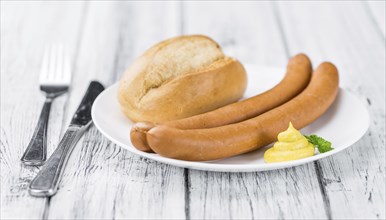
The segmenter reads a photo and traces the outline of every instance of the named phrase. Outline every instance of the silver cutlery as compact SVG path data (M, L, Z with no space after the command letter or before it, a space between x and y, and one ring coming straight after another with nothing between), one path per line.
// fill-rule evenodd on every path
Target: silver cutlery
M39 81L41 91L45 93L46 97L37 125L27 148L22 157L21 160L25 165L41 165L46 161L47 147L47 129L50 110L53 99L68 91L69 85L71 80L70 59L63 45L57 44L46 48L43 57Z
M103 85L96 81L92 81L89 86L78 108L73 117L69 126L55 151L47 161L35 178L31 182L29 188L30 195L44 197L49 197L53 195L57 192L58 186L62 173L73 148L84 132L90 125L92 121L91 114L91 108L93 103L96 98L104 89Z

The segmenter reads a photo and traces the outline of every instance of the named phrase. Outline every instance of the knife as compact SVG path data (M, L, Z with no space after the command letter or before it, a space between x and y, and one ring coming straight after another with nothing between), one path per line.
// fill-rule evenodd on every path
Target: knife
M89 86L65 133L58 146L54 152L36 176L31 182L29 186L29 192L32 196L45 197L49 197L53 195L57 192L59 182L65 166L72 151L77 142L83 134L92 123L91 112L91 108L93 103L96 98L104 89L103 85L96 81L92 81Z

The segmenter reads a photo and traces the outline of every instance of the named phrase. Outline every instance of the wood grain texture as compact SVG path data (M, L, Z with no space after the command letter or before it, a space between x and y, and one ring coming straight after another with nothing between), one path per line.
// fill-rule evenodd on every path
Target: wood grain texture
M365 9L369 10L370 15L370 19L372 19L376 24L385 37L386 35L386 1L365 1L364 4Z
M231 218L238 219L249 219L253 218L266 219L280 219L284 218L295 219L327 218L322 197L313 163L293 168L266 172L242 174L230 173L221 173L197 171L189 171L190 215L192 219L227 219ZM189 2L186 6L184 22L185 33L206 33L218 41L223 47L225 52L232 56L236 57L246 63L257 63L261 65L282 66L287 65L288 55L271 4L251 2L244 3L232 2L221 3L215 2L210 4L206 2ZM216 9L221 7L221 11Z
M184 186L183 169L174 167L143 159L113 144L101 135L96 129L92 128L87 133L74 150L67 166L57 195L50 200L48 208L48 218L53 219L113 219L134 218L132 219L176 218L180 219L185 217L184 208ZM87 86L86 82L96 78L107 86L116 81L119 76L135 57L156 42L175 34L166 32L169 22L163 14L173 10L174 5L158 3L156 4L144 3L118 2L88 2L85 14L82 37L79 44L79 53L74 72L75 77L67 109L67 123L77 106Z
M385 219L385 103L385 39L377 33L378 26L374 26L368 13L360 2L340 2L332 4L316 3L300 4L292 3L279 5L280 19L283 25L284 35L288 40L289 50L294 53L300 50L305 51L318 62L329 60L335 63L340 71L341 86L357 95L362 99L363 103L367 103L371 118L371 124L368 133L358 142L350 148L341 153L317 162L317 169L322 178L321 182L325 192L332 218L357 219ZM336 17L329 16L332 14L336 15Z
M327 219L385 219L385 93L385 2L217 2L154 2L124 1L22 2L1 1L1 134L0 157L1 180L0 193L0 219L106 219ZM327 59L337 64L341 74L341 86L359 96L368 107L371 115L371 127L366 136L349 149L339 154L314 163L288 169L255 173L223 173L198 171L178 168L141 158L113 144L93 127L84 136L75 148L63 176L58 194L50 199L29 197L27 190L28 183L38 171L39 167L23 167L19 161L32 133L44 100L38 89L37 79L44 45L51 42L64 42L72 52L74 64L74 74L71 92L55 100L51 112L48 137L49 156L56 146L80 101L90 80L97 79L107 86L117 81L127 66L146 49L159 41L177 34L208 34L222 45L226 53L239 59L245 63L284 67L290 55L303 51L310 56L315 65Z
M27 190L30 181L39 170L39 167L22 166L20 159L32 135L44 101L44 95L39 91L38 80L42 55L45 44L59 41L64 42L72 49L77 39L78 28L77 21L79 20L82 4L76 3L64 4L57 2L46 3L38 2L5 2L1 1L1 144L0 153L1 175L1 219L24 219L28 218L37 219L41 218L46 210L47 199L30 197ZM63 111L68 96L64 95L54 100L51 111L48 129L48 155L50 155L58 142L63 120Z
M184 34L204 33L211 37L219 43L226 54L230 54L238 59L242 62L261 65L278 66L285 66L287 62L286 48L283 45L283 40L280 35L276 20L273 15L271 7L268 3L244 2L198 2L190 1L183 4L183 8L184 14L183 18Z

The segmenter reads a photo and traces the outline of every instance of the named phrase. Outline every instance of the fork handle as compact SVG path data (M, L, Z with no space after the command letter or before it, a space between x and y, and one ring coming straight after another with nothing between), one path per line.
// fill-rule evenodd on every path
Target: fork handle
M52 102L53 98L47 97L43 106L39 119L32 137L28 146L21 159L22 162L26 165L41 165L45 162L46 158L47 150L47 130L49 115L51 107Z

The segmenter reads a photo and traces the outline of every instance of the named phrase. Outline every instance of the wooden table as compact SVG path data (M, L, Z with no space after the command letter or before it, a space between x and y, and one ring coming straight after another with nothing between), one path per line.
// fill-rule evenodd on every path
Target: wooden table
M1 219L8 219L103 219L121 218L230 219L385 219L385 2L182 2L85 2L77 1L67 2L1 1ZM226 53L235 57L246 63L284 67L289 57L299 52L304 52L310 56L315 66L326 60L334 62L340 70L341 86L355 94L366 104L371 115L371 125L366 135L352 147L334 156L309 164L287 169L266 172L244 173L224 173L197 171L170 166L139 157L110 142L93 127L85 134L76 147L65 170L57 195L49 199L30 197L27 191L28 184L41 167L24 167L20 162L20 158L33 132L44 98L38 89L38 78L44 45L54 42L63 42L71 49L73 61L73 81L70 92L54 101L50 118L48 137L49 156L52 153L78 104L90 80L97 79L107 86L117 81L127 66L148 47L159 41L172 36L194 33L209 35L220 43Z

